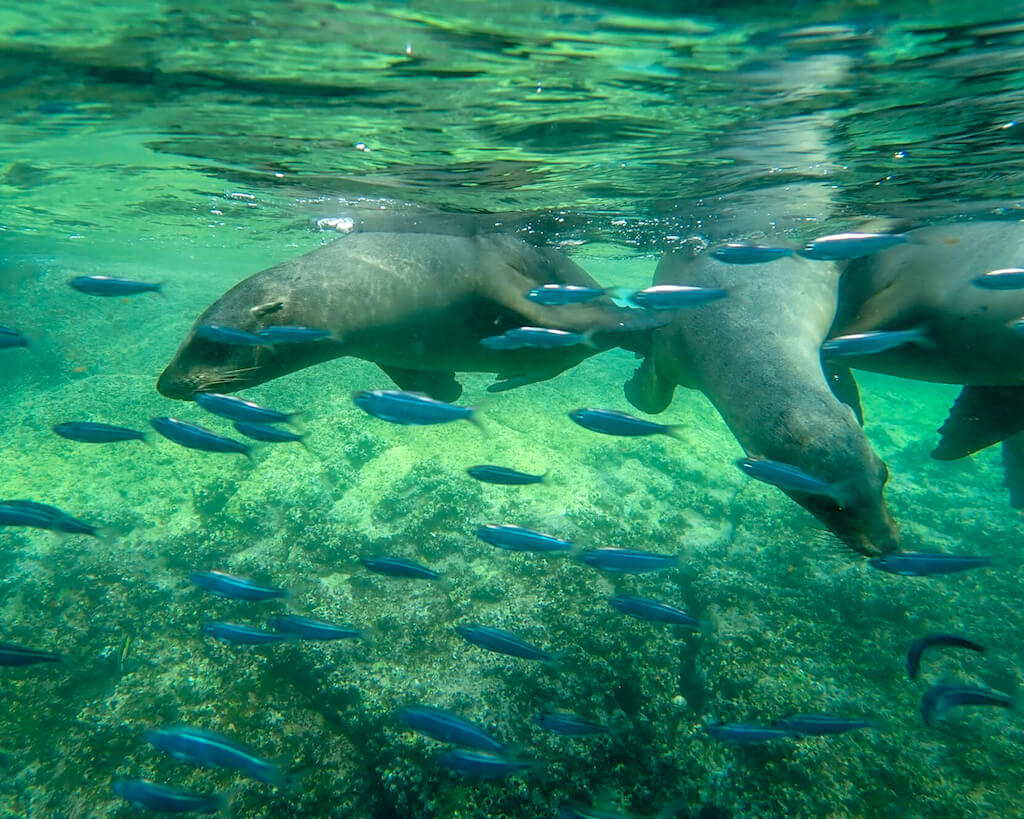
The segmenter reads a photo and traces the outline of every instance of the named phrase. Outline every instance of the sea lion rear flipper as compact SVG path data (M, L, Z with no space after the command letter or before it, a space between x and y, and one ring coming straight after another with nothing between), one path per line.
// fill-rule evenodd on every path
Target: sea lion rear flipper
M1002 458L1004 470L1004 483L1009 490L1011 506L1016 509L1024 508L1024 433L1019 433L1003 441L1002 450Z
M822 369L829 387L835 397L853 410L859 424L863 427L864 421L858 386L850 369L822 358Z
M451 402L459 398L463 390L462 386L455 378L453 372L447 372L411 369L379 365L388 377L403 391L423 393L437 400Z
M940 429L941 441L932 453L932 457L941 460L951 460L964 457L1024 431L1024 385L1002 387L966 385L951 408L948 418Z

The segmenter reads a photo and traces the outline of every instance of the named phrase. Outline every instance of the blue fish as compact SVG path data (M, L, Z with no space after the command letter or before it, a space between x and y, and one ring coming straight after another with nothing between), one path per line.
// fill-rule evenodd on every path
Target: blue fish
M545 482L549 472L542 475L536 475L520 472L509 468L492 465L480 465L466 469L469 475L479 481L487 483L502 485L527 485Z
M622 573L642 573L661 570L673 567L678 563L678 555L670 555L653 553L640 550L608 547L585 550L580 554L580 560L587 565L604 571Z
M235 645L263 645L280 643L294 639L294 635L290 633L271 632L245 625L220 621L209 621L201 626L201 632L223 642Z
M759 725L747 723L713 723L704 725L705 731L712 737L718 740L738 744L755 744L773 740L792 737L794 733L789 729L781 727Z
M0 504L0 525L26 526L73 534L83 534L98 538L103 538L103 531L93 525L72 516L55 506L27 500L2 500Z
M71 421L61 423L53 426L53 432L64 438L83 443L109 443L135 440L146 441L147 437L146 433L123 427L94 422L82 421Z
M713 250L710 255L715 259L722 262L732 264L762 264L793 255L794 251L788 248L774 247L742 243L728 243Z
M764 458L746 457L735 462L742 472L749 476L787 491L832 497L841 507L846 503L842 485L830 484L793 465Z
M1024 288L1024 268L1007 268L995 270L972 279L972 284L983 289L998 290L1015 290Z
M677 625L697 629L702 629L702 623L696 618L682 610L667 604L649 598L637 596L619 596L608 599L611 607L621 612L647 621Z
M516 350L523 349L526 345L521 341L505 335L483 337L479 343L485 348L490 350L499 351Z
M535 717L537 724L546 730L567 736L575 736L573 737L611 734L611 729L604 725L585 719L577 714L566 711L553 711L543 711Z
M624 299L637 307L649 310L676 310L701 306L724 298L729 294L723 289L669 284L653 286L642 290L633 291Z
M217 793L198 793L171 786L161 785L145 779L136 779L118 778L113 781L112 790L116 795L141 809L161 813L190 813L210 814L215 813L224 807L225 799Z
M354 400L356 405L372 416L397 424L408 425L431 425L466 420L479 426L473 408L457 406L413 393L390 390L371 390L355 393Z
M569 413L570 419L586 429L608 435L632 437L664 434L678 437L683 426L665 425L641 419L620 411L601 409L578 409Z
M255 601L261 601L286 597L290 594L287 589L267 586L258 584L249 579L235 576L216 570L195 572L189 575L190 581L199 588L218 596L236 600Z
M277 345L282 344L301 344L310 343L322 340L331 336L331 331L294 325L272 325L261 330L255 334L271 344Z
M815 260L836 261L851 259L871 255L909 241L906 234L844 233L821 237L805 245L798 253L806 258Z
M407 727L440 742L487 751L497 754L504 754L506 750L502 745L473 723L444 710L428 706L413 706L399 709L397 715L400 722Z
M29 346L29 341L21 332L12 328L0 325L0 349L27 347Z
M284 423L293 422L302 413L287 413L267 408L235 396L209 392L200 392L195 395L195 401L200 407L209 412L232 421L261 424Z
M304 435L284 429L265 424L236 421L233 426L239 433L254 440L267 443L276 443L297 442L307 449L304 439Z
M512 633L502 629L473 624L456 626L455 631L468 642L490 651L520 658L554 664L557 660L556 656L526 642Z
M990 557L962 555L943 553L894 552L886 555L869 559L868 563L874 568L891 573L906 576L927 576L953 573L971 569L991 566L992 562Z
M508 524L499 525L493 524L488 524L476 529L476 536L488 544L507 550L518 551L548 552L553 551L567 551L572 549L573 545L570 541L564 540L520 526Z
M162 285L100 275L76 277L68 281L69 286L78 291L90 295L104 297L112 297L132 295L148 292L161 293Z
M875 727L875 723L869 719L844 717L821 714L799 714L789 716L773 722L772 726L789 730L795 736L820 736L840 734L855 730Z
M549 283L532 289L526 293L526 298L535 303L548 306L557 306L589 302L605 294L605 290L586 286L560 284L556 283Z
M437 755L437 761L440 765L465 776L488 779L501 778L516 773L524 772L537 767L537 763L514 759L507 756L472 750L457 749Z
M271 346L271 342L267 339L256 334L239 329L213 324L204 324L196 327L194 332L197 337L213 343L234 346Z
M328 641L359 638L363 636L360 630L337 625L324 621L293 614L285 614L269 618L268 624L276 631L293 635L302 640L317 641Z
M969 705L990 705L1009 709L1017 707L1015 699L1008 695L988 689L969 685L953 684L936 684L929 688L922 697L921 711L924 721L930 725L953 707Z
M0 666L11 667L24 666L45 663L52 663L63 664L63 658L58 654L38 649L16 645L11 643L0 643Z
M984 654L985 648L979 644L954 634L935 633L926 635L914 641L909 648L906 660L906 664L909 680L916 680L920 668L920 664L925 650L934 646L945 646L966 648Z
M220 435L200 426L169 417L151 418L151 424L156 431L169 440L187 448L210 452L243 454L251 460L251 446Z
M215 732L187 726L174 726L167 728L146 731L145 738L149 744L181 761L187 761L200 766L214 768L227 768L238 772L254 780L273 785L285 785L286 778L278 765L255 755L250 749Z
M377 556L361 559L361 563L368 569L376 573L394 577L435 580L440 578L440 573L406 558L388 556Z
M591 330L581 333L570 331L540 327L524 326L509 330L497 338L506 338L524 348L555 349L583 345L597 347L592 338L595 331Z
M926 327L917 327L907 330L875 331L853 334L831 338L822 344L822 355L828 358L837 358L878 354L911 343L930 343Z

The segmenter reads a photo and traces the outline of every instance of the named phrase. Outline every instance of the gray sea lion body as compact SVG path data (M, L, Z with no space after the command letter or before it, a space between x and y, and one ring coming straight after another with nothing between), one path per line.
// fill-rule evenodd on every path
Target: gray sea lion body
M873 452L851 408L835 397L822 370L820 348L835 315L839 266L789 257L769 264L736 266L720 263L706 254L695 257L683 253L666 255L657 267L656 284L676 283L728 289L728 298L678 315L673 323L653 332L647 358L625 389L630 402L644 411L661 412L671 400L676 384L700 389L712 401L748 455L789 463L827 482L843 485L846 498L841 508L832 498L793 492L791 497L811 512L850 547L868 556L896 549L899 535L882 497L888 470Z
M597 352L584 345L560 349L491 350L480 345L481 339L524 324L597 333L594 346L608 348L624 342L623 333L665 323L667 319L618 308L607 298L590 304L553 307L538 305L524 298L530 288L548 281L600 287L584 270L557 251L531 246L515 238L496 235L468 236L435 234L367 232L345 237L313 252L262 271L236 285L200 316L195 325L216 324L256 333L269 325L296 325L332 331L332 338L308 344L253 347L218 344L196 337L194 327L158 381L158 390L168 397L186 399L198 391L228 392L248 387L339 356L353 356L377 363L401 388L425 392L445 401L455 400L462 391L454 372L496 372L504 381L491 387L498 390L549 378Z

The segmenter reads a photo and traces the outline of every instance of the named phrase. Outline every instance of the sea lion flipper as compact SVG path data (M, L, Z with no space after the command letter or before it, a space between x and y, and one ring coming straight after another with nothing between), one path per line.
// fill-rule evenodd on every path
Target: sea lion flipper
M463 389L462 385L455 379L453 372L430 371L380 365L385 374L402 390L426 394L440 401L451 402L459 398Z
M864 426L864 420L858 385L850 369L836 364L823 358L822 363L823 373L831 391L838 400L852 409L860 426Z
M1009 490L1011 507L1018 509L1024 508L1024 433L1019 433L1004 440L1002 444L1002 458L1004 470L1004 483Z
M623 385L625 397L633 406L642 411L651 414L657 414L665 410L672 401L676 385L660 377L657 369L655 357L658 351L652 351L644 360L640 367L636 370L632 378Z
M1024 386L982 386L966 385L951 408L949 415L939 431L941 441L932 453L932 457L941 460L952 460L964 457L1024 431Z

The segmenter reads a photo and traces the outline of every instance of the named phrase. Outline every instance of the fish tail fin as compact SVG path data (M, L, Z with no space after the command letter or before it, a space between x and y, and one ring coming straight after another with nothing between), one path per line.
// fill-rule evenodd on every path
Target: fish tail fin
M868 727L877 731L887 731L889 726L887 720L882 717L876 716L867 718Z
M251 465L256 463L253 453L253 449L251 446L247 446L243 453Z
M564 667L565 651L560 649L559 651L551 652L547 659L543 660L544 665L553 672L557 674L561 673Z
M479 417L476 409L471 409L470 413L465 419L485 435L488 433L486 426L482 422Z
M852 505L854 493L854 487L852 479L843 479L833 483L828 486L828 494L837 504L842 509L848 508Z
M548 468L543 474L539 482L543 484L550 484L550 477L552 473L551 468Z
M706 617L697 618L696 632L705 638L713 634L714 630L714 624L712 620Z
M140 441L146 445L150 447L155 447L155 437L153 433L148 431L145 431L141 433Z
M636 289L623 286L617 286L613 287L605 288L605 293L617 302L620 302L631 307L636 307L632 300L632 296L636 293Z
M444 575L440 575L435 582L436 585L446 593L449 594L454 590L454 584L452 579Z
M161 281L154 284L152 290L157 294L165 298L167 297L163 289L165 282Z
M599 332L598 328L590 328L582 333L582 344L592 349L599 350L599 345L594 340L594 336Z
M288 423L300 432L304 432L306 427L307 413L303 411L296 411L288 414Z
M672 425L666 425L666 434L674 438L682 440L687 427L683 424L674 424Z
M341 330L335 330L330 332L330 333L325 340L327 340L336 343L343 343L345 337Z
M98 539L106 543L110 543L117 540L122 534L120 530L114 527L100 527L95 529L94 536Z

